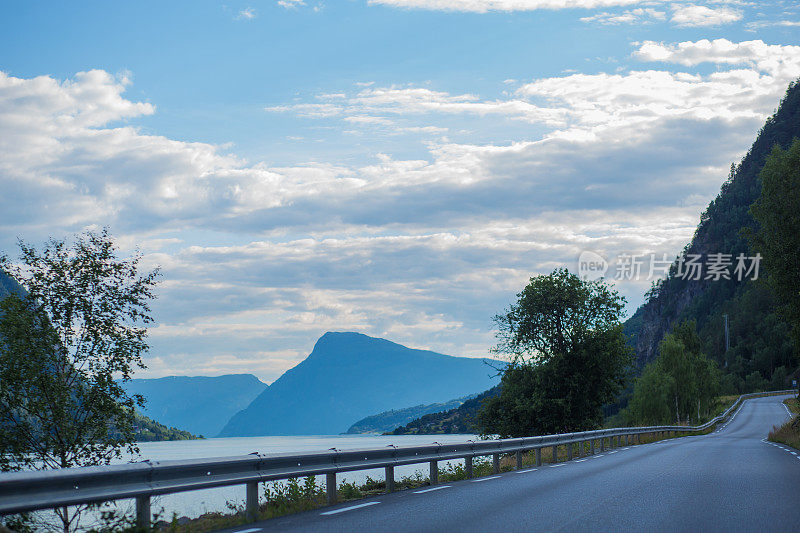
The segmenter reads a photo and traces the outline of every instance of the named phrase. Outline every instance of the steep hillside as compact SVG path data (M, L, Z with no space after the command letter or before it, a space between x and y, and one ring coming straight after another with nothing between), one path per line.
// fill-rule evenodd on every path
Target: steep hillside
M219 436L336 434L346 431L354 422L374 413L411 405L442 402L490 388L497 380L489 376L494 372L480 359L453 357L429 351L411 349L389 341L355 333L326 333L317 342L311 354L303 361L280 377L245 409L234 416L222 431Z
M347 434L380 433L390 432L399 426L402 426L424 415L448 411L456 408L460 406L466 401L474 397L476 395L471 395L466 397L442 403L437 403L425 405L420 405L407 408L387 411L366 417L356 422L348 429Z
M24 289L16 282L16 280L2 271L0 271L0 300L1 300L13 292L20 294L24 293Z
M212 377L171 376L154 379L133 379L123 385L130 394L141 394L147 401L142 412L154 420L168 426L183 428L197 435L216 436L230 418L248 405L268 386L250 374L237 374Z
M138 412L135 414L136 438L138 442L155 441L183 440L198 438L191 433L174 427L168 427L153 420ZM27 293L15 279L0 270L0 300L12 293L16 293L23 296ZM149 381L147 380L132 380L135 381Z
M734 275L730 280L686 279L679 275L677 261L672 266L669 277L651 290L646 301L626 323L626 330L635 344L637 362L640 367L654 359L660 341L676 322L684 319L695 320L708 354L730 373L726 383L727 392L737 392L742 389L745 377L757 371L765 381L781 380L781 374L793 369L792 348L787 337L788 328L774 312L774 304L768 291L759 283L745 279L739 282ZM709 254L731 254L734 262L738 254L753 255L743 234L742 229L753 227L754 222L748 210L760 192L759 173L767 156L775 144L786 148L795 137L800 137L800 84L795 83L790 86L776 113L768 119L751 148L739 165L733 167L719 194L702 215L693 239L685 248L681 255L700 254L706 264ZM724 339L724 314L729 315L730 349L726 354Z

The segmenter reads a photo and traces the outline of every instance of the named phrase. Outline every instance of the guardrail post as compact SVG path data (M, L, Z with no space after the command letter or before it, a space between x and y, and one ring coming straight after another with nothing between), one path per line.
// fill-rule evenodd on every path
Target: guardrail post
M394 492L395 488L394 470L394 466L386 466L385 469L386 491L388 493Z
M493 454L493 472L497 475L500 471L500 454Z
M535 451L535 463L537 467L541 466L542 462L541 455L541 448L536 448Z
M522 453L521 449L516 452L516 469L522 469L523 465Z
M337 490L336 473L332 472L326 474L326 489L327 503L330 505L336 503L337 497Z
M578 456L582 458L584 454L584 447L585 443L586 442L582 441L578 443Z
M552 461L553 463L557 463L558 461L558 447L559 446L556 445L552 446Z
M473 476L473 458L474 457L470 456L469 457L465 457L464 462L465 460L465 472L467 479L471 479Z
M570 443L566 445L567 451L567 461L572 460L573 450L573 443Z
M438 461L433 459L430 463L430 485L434 485L438 484Z
M136 496L136 523L138 527L148 530L150 529L151 521L151 503L149 495Z
M246 518L249 523L257 519L258 511L258 482L246 483Z
M605 438L601 437L600 440L600 452L604 452L605 450Z
M591 455L595 455L595 439L591 439L590 442L590 449Z

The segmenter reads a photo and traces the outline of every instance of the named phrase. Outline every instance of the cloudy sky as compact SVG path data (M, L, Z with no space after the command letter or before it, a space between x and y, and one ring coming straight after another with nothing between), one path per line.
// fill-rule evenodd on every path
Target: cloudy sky
M588 249L612 259L620 254L676 254L690 238L701 213L800 70L800 9L794 1L482 0L282 0L191 2L4 2L0 32L0 252L15 254L17 238L34 243L108 225L126 253L139 246L147 265L164 269L145 377L252 372L268 383L306 356L322 332L352 330L454 355L485 356L493 341L491 317L508 305L530 276L564 265L576 271L578 254ZM632 312L641 302L648 280L618 282Z

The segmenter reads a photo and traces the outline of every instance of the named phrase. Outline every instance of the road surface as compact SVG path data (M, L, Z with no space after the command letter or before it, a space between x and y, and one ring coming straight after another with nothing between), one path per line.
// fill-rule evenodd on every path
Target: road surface
M781 402L786 396L749 399L724 427L719 427L714 433L610 450L592 457L471 480L461 481L380 496L225 530L229 532L340 531L459 532L617 530L668 531L800 531L800 457L795 450L764 441L770 428L787 420L789 414Z

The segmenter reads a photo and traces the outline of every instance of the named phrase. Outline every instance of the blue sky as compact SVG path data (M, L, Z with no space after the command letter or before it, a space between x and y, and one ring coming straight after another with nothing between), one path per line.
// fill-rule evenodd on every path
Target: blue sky
M0 250L14 254L17 236L33 243L108 224L125 250L140 246L148 265L161 265L164 272L147 375L252 372L269 382L304 357L326 330L354 330L456 355L484 356L493 343L491 317L502 310L530 276L564 265L574 269L579 252L591 249L611 259L622 253L675 255L691 236L702 209L717 192L731 162L739 160L791 81L800 77L800 10L793 2L582 0L294 0L251 2L3 2L0 33ZM648 279L618 283L632 310L641 303Z

